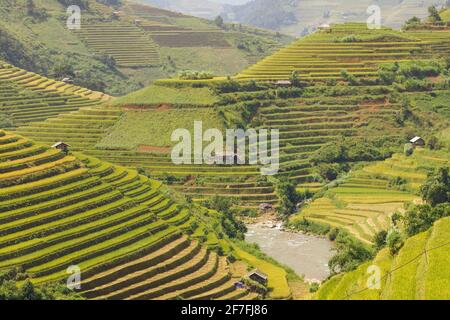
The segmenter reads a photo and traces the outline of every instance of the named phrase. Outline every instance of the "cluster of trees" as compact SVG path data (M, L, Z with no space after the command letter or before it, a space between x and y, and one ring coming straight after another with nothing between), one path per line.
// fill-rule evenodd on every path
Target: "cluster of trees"
M297 204L302 200L299 193L297 192L294 184L286 178L281 178L283 179L278 180L275 185L275 189L278 197L280 201L279 212L283 215L291 215L297 211Z
M215 76L212 73L204 71L196 71L186 70L179 73L179 78L183 80L202 80L211 79Z
M396 62L391 64L386 64L380 67L378 74L382 84L390 85L394 83L406 83L412 79L422 80L428 77L434 77L438 76L445 70L445 66L439 61L416 61L412 62L408 62L400 63Z
M244 240L247 229L244 223L236 218L239 213L239 209L235 207L236 203L234 199L217 195L215 195L201 204L206 207L215 210L219 213L219 219L222 229L229 238L233 239Z
M428 18L428 22L435 24L443 23L442 22L443 20L441 16L439 11L436 6L430 6L428 9L428 14L429 14ZM406 30L415 28L423 25L422 22L419 18L415 16L407 21L404 26L403 28ZM450 6L450 0L447 0L444 7L449 8Z
M322 163L338 163L364 161L372 161L383 160L391 156L395 148L396 142L389 139L385 139L379 138L375 139L367 138L341 137L340 139L326 144L311 156L311 160L314 165Z
M315 168L317 173L326 181L332 181L338 178L339 174L350 171L350 163L364 161L374 161L383 160L391 156L398 148L399 142L395 140L378 138L376 139L368 138L342 137L340 139L330 143L328 143L312 154L310 160Z
M450 176L448 167L442 167L429 174L428 178L421 188L421 194L424 204L416 205L411 205L404 215L397 213L393 215L392 220L394 227L388 231L381 231L374 237L375 249L379 250L387 246L392 254L396 254L402 247L405 239L427 230L433 226L434 222L444 217L450 216Z
M332 273L347 272L356 269L361 264L373 258L374 253L372 249L364 245L352 237L346 232L340 229L332 229L329 235L329 238L333 239L335 243L334 249L336 253L329 261L329 267Z
M27 276L17 270L12 269L0 272L0 300L77 300L82 299L81 295L71 290L65 285L61 283L51 283L40 286L33 285L31 281L27 279L18 285L18 281L22 280Z

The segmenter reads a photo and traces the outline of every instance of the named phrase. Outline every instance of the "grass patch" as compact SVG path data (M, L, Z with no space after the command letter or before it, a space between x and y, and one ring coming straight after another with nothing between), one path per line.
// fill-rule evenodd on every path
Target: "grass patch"
M209 88L194 88L190 87L176 88L154 85L148 87L132 93L126 96L120 98L114 101L112 105L133 105L131 106L141 105L175 104L186 105L211 105L215 103L217 99L210 90Z
M129 111L125 112L120 120L111 128L109 132L97 145L98 148L120 148L133 149L140 145L163 147L168 147L176 144L170 140L172 133L175 129L184 128L189 130L193 136L194 121L203 121L203 130L214 128L222 129L223 125L217 113L212 109L171 109L162 111L151 110L147 111Z

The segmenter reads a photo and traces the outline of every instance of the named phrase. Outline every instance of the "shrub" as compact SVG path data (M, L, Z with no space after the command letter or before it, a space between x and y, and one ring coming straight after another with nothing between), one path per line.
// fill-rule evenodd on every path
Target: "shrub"
M211 79L215 76L212 73L204 71L194 71L186 70L179 73L179 79L186 80L202 80Z
M399 177L394 177L390 179L388 184L388 188L393 189L399 190L400 191L404 191L407 183L407 181L405 178Z
M412 144L410 143L408 143L404 145L404 154L407 156L411 156L413 154L414 150L414 148Z
M394 255L398 253L401 248L402 248L404 243L403 238L400 232L396 230L391 230L388 234L386 238L386 243L389 248L391 254Z
M387 242L387 240L388 232L384 230L381 230L374 235L374 240L373 238L374 246L375 250L378 251L385 247Z
M315 282L314 282L312 283L311 284L309 290L310 293L314 293L318 291L319 289L319 283Z
M356 35L350 35L343 37L341 40L341 42L347 43L360 42L362 41L361 37Z
M302 219L295 220L294 222L290 222L289 226L296 230L301 231L307 233L311 233L315 234L324 235L328 234L330 231L330 227L329 225L321 224L308 220L304 217L302 217Z
M334 251L335 249L336 253L330 260L329 265L330 269L333 273L346 272L353 270L362 263L369 260L373 257L373 252L365 246L360 242L356 240L351 237L344 231L340 230L336 238Z
M278 180L275 185L275 189L278 196L280 200L279 212L284 215L289 215L295 213L297 210L297 204L301 199L299 193L297 193L295 185L290 181L285 178L284 179Z
M415 205L408 209L402 219L406 234L409 236L412 236L424 231L428 230L432 226L434 222L444 217L450 216L450 205L447 203L441 204L433 208L433 207L427 204L423 205Z
M357 78L353 75L349 73L345 70L342 70L341 72L341 76L347 81L348 81L350 85L354 86L359 85L359 82Z

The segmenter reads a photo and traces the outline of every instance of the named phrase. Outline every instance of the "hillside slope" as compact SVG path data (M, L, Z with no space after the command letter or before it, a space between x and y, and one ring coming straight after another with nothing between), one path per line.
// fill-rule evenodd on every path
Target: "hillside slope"
M208 128L248 127L280 130L280 177L285 177L297 185L298 190L317 191L329 182L312 162L316 153L331 143L344 139L354 146L360 142L365 145L389 145L389 150L399 152L404 144L416 133L429 138L444 127L446 108L443 102L448 94L446 75L447 66L438 58L445 55L450 44L450 32L431 32L426 30L402 33L389 29L369 30L361 24L335 25L333 33L318 33L301 40L266 59L231 79L182 80L178 79L160 80L156 84L111 102L113 108L97 107L95 119L89 115L90 110L81 110L42 122L33 123L19 127L17 132L49 144L59 140L67 141L77 149L111 162L144 170L154 177L168 181L174 188L200 201L215 194L240 200L244 206L256 208L262 203L277 204L278 199L273 183L260 175L259 166L252 165L228 166L175 165L170 159L170 151L174 143L170 141L171 132L177 128L192 128L195 120L202 120ZM421 76L406 83L404 75L384 83L385 68L396 68L395 60L402 72L412 72L409 64L413 62L434 77ZM298 72L301 86L280 87L273 79L289 79L293 69ZM345 37L346 33L362 42L334 42ZM424 102L406 104L405 100L414 98ZM412 112L408 119L404 116L406 108ZM434 99L432 104L426 103L425 99Z
M206 214L176 204L163 190L161 183L139 175L136 171L116 166L76 153L68 153L50 148L9 132L0 131L0 271L20 266L22 277L29 278L36 284L64 280L67 276L66 270L75 264L80 269L82 277L81 292L85 297L93 299L201 299L234 298L249 299L258 296L247 289L235 289L234 282L246 275L234 268L220 252L230 254L231 247L224 236L220 241L209 222L217 213Z
M441 55L446 57L450 43L450 32L444 31L413 30L406 32L385 28L378 30L370 30L364 23L346 23L331 26L329 30L323 30L302 38L283 48L272 55L260 61L237 75L237 79L270 80L289 79L294 71L303 81L326 81L342 79L341 71L345 70L356 77L377 77L378 68L382 63L387 63L423 60Z
M417 235L407 240L398 254L393 258L387 249L382 250L373 261L363 264L355 271L333 277L324 284L316 295L317 299L340 300L346 299L357 300L416 300L446 300L450 299L450 271L448 267L450 260L448 253L450 244L450 217L436 221L432 229ZM372 265L380 268L380 281L368 281L373 271L368 270Z
M119 7L108 7L95 0L89 0L87 7L82 9L80 30L69 30L66 25L67 19L66 7L56 0L45 0L35 1L35 7L31 12L27 10L26 0L5 0L0 11L0 44L4 49L0 54L0 58L19 67L60 80L67 77L71 78L75 84L115 96L129 93L149 84L157 79L170 77L185 69L202 70L218 74L233 74L290 41L290 37L252 28L225 25L218 27L213 22L122 0L123 5Z
M371 244L376 233L382 230L388 230L391 226L391 216L397 212L403 212L406 204L413 202L420 204L421 200L418 195L420 186L425 182L428 172L438 167L450 165L449 152L445 150L437 151L431 151L423 149L416 149L413 155L409 157L399 154L394 154L392 158L365 166L361 170L356 170L340 181L337 187L329 188L323 197L316 199L297 214L290 218L290 224L295 227L301 227L305 219L310 222L328 226L342 228L359 240L367 244ZM402 181L402 185L395 185L395 180Z

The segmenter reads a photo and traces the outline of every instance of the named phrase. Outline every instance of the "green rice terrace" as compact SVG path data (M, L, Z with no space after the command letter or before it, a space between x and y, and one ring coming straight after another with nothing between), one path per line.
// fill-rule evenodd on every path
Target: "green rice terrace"
M99 54L107 55L113 58L119 67L142 67L156 65L160 65L160 59L157 47L153 40L140 29L138 27L126 24L116 23L91 23L83 26L77 33L87 46Z
M212 229L206 239L200 239L205 230L210 228L209 219L214 219L215 213L193 212L187 207L177 205L162 189L161 183L147 178L132 170L117 166L77 153L68 153L42 145L12 133L0 131L0 222L0 270L21 266L22 270L33 283L38 284L65 279L68 266L76 264L83 270L82 295L90 299L173 299L181 297L185 299L253 299L259 295L246 289L236 289L234 284L243 274L238 264L244 262L229 263L223 253L219 256L213 248L221 247L224 252L234 251L226 238L218 238ZM281 290L288 296L291 292L285 290L286 282L278 277L275 283L273 295L279 295ZM263 261L240 249L235 256L253 260L253 266ZM264 262L268 266L276 271L280 268Z
M70 144L73 148L114 163L143 170L155 178L169 180L172 187L199 201L216 194L240 200L241 206L255 208L262 203L278 204L278 199L273 183L260 177L258 166L218 166L174 165L170 158L170 132L177 128L191 128L195 119L205 121L207 127L252 126L256 128L272 128L280 130L280 177L286 177L297 185L299 191L319 191L327 182L318 176L311 159L321 148L341 136L354 137L358 139L369 136L373 139L387 139L400 148L411 129L399 126L396 120L397 115L403 108L401 101L392 94L399 89L389 84L376 82L383 65L400 58L396 56L391 59L371 61L373 72L352 80L353 69L345 69L349 65L333 63L339 76L330 76L338 87L333 88L330 83L320 81L303 89L291 89L282 87L274 82L262 81L255 85L237 75L234 89L227 88L227 80L163 80L154 85L113 101L111 105L95 106L53 117L43 122L31 123L17 128L17 132L43 143L52 144L60 140ZM320 32L298 41L299 45L314 38L321 39L323 46L315 46L315 51L326 54L326 45L334 46L336 41L345 33L354 33L354 37L364 39L363 45L376 47L380 44L386 44L391 48L399 49L392 43L380 42L381 39L411 36L390 29L374 30L363 29L360 24L333 25L331 34ZM422 55L404 51L400 63L407 65L411 59L423 59L425 69L432 57L439 57L444 53L441 47L435 48L430 44ZM448 32L426 32L421 37L439 35L439 39L450 39ZM341 43L355 56L363 53L351 49L356 43ZM293 51L289 54L296 59L305 56L302 52ZM402 89L423 96L420 88ZM251 114L251 119L242 119L242 108ZM282 67L286 75L292 74L292 69ZM346 80L342 78L342 69L347 71ZM264 63L260 66L264 70L271 68ZM267 59L275 58L287 48ZM300 81L307 79L299 72Z
M404 205L410 202L420 203L421 199L417 195L420 187L425 181L427 177L427 170L430 168L450 165L448 153L442 152L433 152L418 149L411 158L397 153L391 158L363 168L352 173L335 188L330 188L324 197L316 199L299 214L292 217L290 223L294 226L305 219L316 223L345 229L356 238L365 243L371 244L376 233L389 228L392 214L398 211L404 211ZM397 179L403 179L401 190L392 183Z
M448 32L442 31L427 32L415 31L402 32L386 28L378 30L369 30L365 24L351 23L332 25L328 28L296 41L238 74L237 79L272 80L289 79L292 72L296 72L303 81L327 81L341 79L341 71L346 70L351 74L357 77L372 77L376 76L379 64L397 61L418 60L429 58L436 54L447 54L450 47L450 37Z
M387 28L371 30L361 23L335 24L297 40L263 59L287 39L258 29L226 25L126 1L115 7L93 2L82 29L70 31L71 39L99 59L112 58L117 67L133 79L151 78L149 69L167 68L167 51L171 57L189 57L194 49L234 50L234 46L248 46L231 62L237 69L234 76L215 76L207 72L187 71L169 79L153 81L148 87L117 97L72 84L71 78L60 82L0 61L0 275L15 270L18 284L30 282L37 286L66 281L68 266L77 265L83 272L80 297L99 300L202 299L448 299L448 236L449 165L450 30L439 24L419 21L401 31ZM192 135L195 121L201 121L203 129L279 129L279 170L275 176L262 176L260 164L227 165L175 164L171 158L173 130L184 128ZM294 271L262 253L261 249L245 243L245 223L278 217L288 231L318 234L333 242L336 255L329 260L330 277L320 285L296 275ZM374 265L382 271L376 289L367 288L367 268ZM256 284L247 275L254 268L268 276L264 285Z
M44 120L52 116L56 116L65 112L75 111L83 107L98 105L102 101L106 101L110 99L108 95L83 88L59 81L52 80L30 72L17 68L5 63L0 63L0 80L1 86L0 99L0 114L9 121L9 125L15 126L35 121Z

